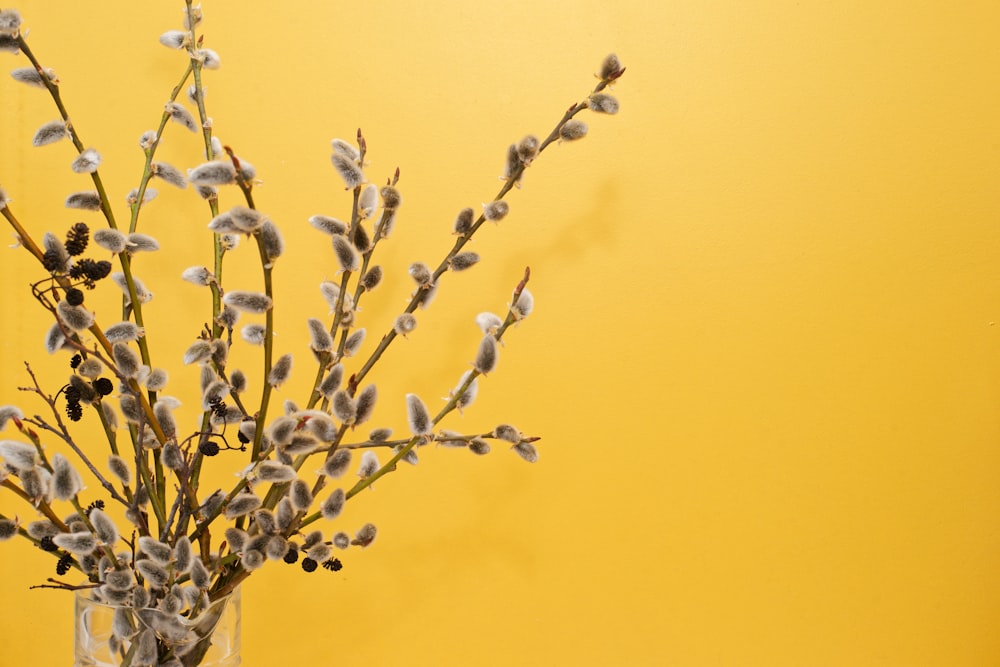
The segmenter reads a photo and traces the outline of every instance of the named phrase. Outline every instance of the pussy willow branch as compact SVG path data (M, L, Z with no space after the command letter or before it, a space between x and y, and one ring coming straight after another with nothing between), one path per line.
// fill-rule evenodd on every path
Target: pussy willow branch
M396 464L406 456L423 440L423 436L414 436L399 452L373 474L357 482L346 494L346 499L350 499L365 488L384 475L395 470ZM501 341L508 328L519 319L513 309L526 285L530 277L530 269L526 267L524 276L513 292L510 308L504 322L493 335L497 342ZM481 373L477 370L473 369L461 387L454 392L446 404L432 420L432 425L436 426L443 418L457 407L459 401L471 384Z
M19 47L35 68L40 76L42 83L50 94L70 134L71 139L78 152L82 153L85 149L84 144L80 138L79 134L72 122L65 106L62 101L58 86L50 80L48 75L31 50L24 38L24 34L18 34L17 39ZM99 172L95 170L91 176L101 201L101 209L111 228L117 229L116 221Z
M159 124L155 132L155 137L150 147L144 151L145 155L145 161L136 197L130 208L130 214L129 233L136 232L140 210L144 203L144 198L148 185L152 178L152 163L161 138L170 118L170 114L164 110ZM193 66L189 63L182 76L180 82L173 88L168 101L172 102L176 100L193 70Z
M459 236L454 245L432 274L432 284L437 285L438 280L449 268L449 263L473 237L486 221L485 214L480 214L468 232ZM397 336L395 329L390 329L383 337L362 367L355 374L355 383L359 384L379 360ZM584 100L573 105L567 110L551 132L539 146L538 157L554 141L559 138L562 127L576 115L588 107L588 102ZM524 163L520 162L510 175L493 200L501 200L518 183L526 168ZM421 291L417 290L404 312L412 314L424 299ZM601 79L589 95L593 95L605 89L610 82Z
M22 35L17 36L19 46L39 74L40 79L52 98L66 126L78 154L83 153L85 146L71 120L57 85L52 82ZM137 326L144 327L141 301L138 298L131 266L131 259L126 250L118 254L125 280L132 315ZM109 198L98 170L94 170L91 175L101 203L101 209L111 229L118 229ZM158 497L165 488L165 479L159 451L155 449L152 454L156 479L155 485L151 487L152 500L160 501L162 511L162 498ZM146 337L139 337L138 345L144 365L153 367ZM149 409L149 415L152 416L151 404L155 401L155 396L151 391L149 398L141 401L144 407ZM111 348L107 341L103 339L102 343L110 354ZM157 423L153 428L162 439L162 434ZM138 452L141 444L133 440L134 446ZM5 216L14 225L12 216ZM162 512L157 514L159 519L163 519ZM154 418L150 423L156 423Z
M22 389L35 393L47 404L55 419L56 426L54 427L37 416L35 420L25 419L24 421L55 434L72 449L100 483L109 493L111 498L127 506L127 502L93 464L76 442L68 430L57 408L55 399L51 396L46 394L41 388L36 377L29 364L25 363L25 366L34 386ZM27 434L23 428L21 432Z

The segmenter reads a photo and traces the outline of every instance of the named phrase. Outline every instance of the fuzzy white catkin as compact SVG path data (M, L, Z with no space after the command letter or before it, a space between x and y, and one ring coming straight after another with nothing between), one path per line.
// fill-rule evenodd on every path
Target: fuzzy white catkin
M261 244L269 263L271 263L282 255L285 247L283 238L277 226L270 220L265 220L260 230L260 234Z
M365 340L366 334L366 328L360 328L350 334L347 338L344 345L343 354L346 357L354 356Z
M191 565L190 575L192 584L199 589L203 590L207 590L211 582L211 576L207 569L200 558L194 558Z
M530 463L534 463L538 461L539 456L536 448L530 442L520 442L512 448L521 458Z
M263 461L257 467L255 473L258 480L267 483L279 483L290 482L296 478L296 472L294 468L277 461Z
M475 370L485 375L491 372L495 369L497 362L499 353L496 338L491 334L487 334L483 338L480 344L474 364Z
M393 328L397 334L404 336L414 331L417 325L417 320L415 316L410 313L403 313L396 318Z
M166 544L150 536L141 536L138 540L139 550L159 564L166 565L171 560L172 554L172 549Z
M349 424L353 423L356 416L356 403L346 390L338 390L333 395L332 404L333 414L341 421Z
M240 311L255 314L263 314L272 308L272 301L270 297L261 293L245 291L232 291L226 293L223 297L222 302Z
M431 433L433 426L428 410L422 400L415 394L406 394L407 411L408 423L411 433L418 436L427 435Z
M566 122L560 129L560 138L565 141L575 141L585 137L589 129L586 123L573 119Z
M142 364L139 355L125 343L118 342L114 344L112 348L113 357L118 369L125 377L132 378L136 377Z
M184 107L178 103L174 102L169 102L165 105L164 109L171 119L184 127L193 133L199 132L199 124L191 113Z
M47 123L39 128L34 135L32 142L35 147L39 147L56 142L67 137L68 133L67 125L64 121L58 120Z
M483 214L486 220L494 222L498 222L508 215L509 211L509 205L504 201L500 200L496 200L483 205Z
M366 219L371 217L374 213L378 204L378 188L373 184L368 184L361 192L358 202L358 212L361 219Z
M110 326L105 331L105 335L108 340L113 343L134 341L144 335L144 329L131 322L121 322Z
M19 420L24 418L22 410L16 406L7 405L5 406L0 406L0 430L4 429L11 418Z
M246 515L260 507L262 503L261 499L255 495L251 494L239 494L230 501L225 511L225 517L228 519L234 519Z
M375 452L371 450L366 450L362 455L361 461L359 466L358 475L360 478L365 479L376 473L380 466L379 460Z
M456 401L457 407L462 408L466 407L474 401L478 392L478 379L473 379L465 391L460 391L472 372L471 370L464 372L452 393L457 396Z
M313 227L329 235L345 234L349 228L347 224L335 218L321 215L313 215L308 220L309 224Z
M95 172L101 164L101 155L93 148L89 148L84 151L72 162L71 167L75 173L86 174Z
M214 275L205 266L193 266L184 270L181 275L182 279L195 285L202 286L209 286L214 280Z
M344 507L345 501L345 492L341 487L332 492L322 504L320 509L323 517L327 520L334 520L340 515Z
M208 360L211 356L211 346L209 341L200 339L193 343L185 352L183 358L183 363L186 365L197 363L201 363Z
M291 354L283 354L273 365L268 376L268 382L272 387L277 387L284 383L289 377L291 373L293 359Z
M93 314L85 308L81 306L73 306L64 300L58 303L57 310L60 320L69 328L74 331L84 331L94 324L95 319Z
M360 256L353 244L345 237L341 235L335 235L332 242L334 251L341 269L341 271L357 271L360 267Z
M361 169L353 159L339 152L335 152L331 157L332 163L336 171L344 181L347 188L352 189L364 182L364 175Z
M265 341L266 331L266 327L261 324L253 323L255 324L248 324L241 329L241 337L248 343L254 345L263 345Z
M186 189L187 185L187 180L180 170L166 163L154 162L151 165L151 175L155 176L180 189Z
M137 252L151 252L159 250L160 246L158 241L154 238L148 235L139 233L130 233L127 238L127 242L126 246L129 253L133 254Z
M236 181L236 170L230 161L210 161L202 164L188 171L188 180L195 185L204 186L228 185Z
M354 420L354 425L359 425L367 421L372 416L377 398L377 389L375 384L369 384L357 395L355 403L356 409Z
M307 321L310 333L310 348L317 352L333 350L333 339L324 323L315 318L309 318Z
M76 555L87 555L93 552L97 546L97 538L89 532L77 532L75 533L61 533L54 536L53 541L56 545Z
M293 483L290 489L289 497L292 507L298 512L306 511L311 505L313 500L313 496L310 488L306 480L296 479Z
M331 456L327 458L322 469L322 474L328 477L336 479L343 476L350 466L352 458L352 452L348 449L337 449Z
M73 498L83 487L83 481L79 474L66 457L59 453L55 453L52 458L52 489L54 497L59 500L67 501Z
M120 456L112 454L108 459L108 467L111 472L122 484L128 486L131 482L131 472L127 462Z
M193 557L193 551L190 540L185 536L180 536L177 541L174 547L174 569L178 572L185 573L191 568Z

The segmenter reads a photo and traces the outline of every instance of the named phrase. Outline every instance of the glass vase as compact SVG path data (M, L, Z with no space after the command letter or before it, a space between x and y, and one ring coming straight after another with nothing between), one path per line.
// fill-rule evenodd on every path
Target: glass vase
M93 589L78 590L75 594L75 667L235 667L241 664L241 594L238 586L230 595L208 603L192 617L189 609L179 613L169 613L163 606L138 609L129 605L110 604L96 599Z

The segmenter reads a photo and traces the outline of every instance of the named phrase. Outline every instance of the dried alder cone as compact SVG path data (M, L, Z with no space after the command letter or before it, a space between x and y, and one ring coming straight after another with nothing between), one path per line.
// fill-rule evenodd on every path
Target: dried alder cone
M19 13L0 9L0 49L29 60L12 71L12 85L24 84L48 93L61 117L43 123L31 140L36 147L73 144L66 164L88 184L75 193L56 195L74 215L91 217L42 232L17 217L11 197L0 187L0 211L39 266L32 294L53 322L43 336L49 353L70 356L66 376L42 380L28 365L29 392L46 406L48 416L31 416L16 406L1 406L0 486L23 502L23 512L0 516L0 541L21 536L52 555L58 574L80 571L96 599L156 611L155 642L120 627L113 639L119 649L137 645L132 664L198 664L196 641L176 624L205 610L267 561L298 563L304 571L338 571L345 565L335 552L373 544L375 525L339 526L344 506L403 461L416 464L418 450L432 443L484 455L499 443L530 463L538 460L537 439L506 423L467 432L440 429L446 415L472 407L484 377L498 370L502 338L535 308L525 269L502 315L484 311L474 318L479 333L469 341L469 366L453 370L457 379L443 405L433 409L414 392L387 405L367 376L397 339L420 336L420 313L438 296L446 273L468 271L485 260L465 247L488 222L503 223L513 214L506 197L552 143L577 141L589 133L580 113L615 114L620 104L606 91L625 71L616 55L603 60L592 92L568 109L544 139L530 134L507 148L500 190L480 208L465 207L441 231L454 237L437 262L412 261L407 267L384 268L373 261L378 247L390 238L404 204L399 170L368 180L365 135L332 140L331 166L348 193L342 218L318 212L306 221L329 246L335 277L324 280L307 313L281 309L282 327L301 326L309 335L308 350L281 349L275 338L275 268L288 253L277 217L254 200L257 169L218 138L206 109L202 76L222 63L218 54L202 45L201 9L187 2L181 28L164 31L158 41L183 55L184 80L161 110L158 125L138 138L142 166L137 185L124 196L129 219L120 219L99 171L105 159L69 120L59 78L30 49ZM204 238L212 253L212 266L191 266L174 278L143 272L145 254L172 250L137 230L145 207L194 196L205 200ZM158 357L154 331L146 331L143 313L165 289L204 301L204 315L193 322L172 322L169 336L191 336L181 360ZM360 324L359 305L388 278L410 281L411 297L388 330L377 336ZM156 159L162 141L191 141L191 132L203 153L185 170ZM91 292L112 282L121 294L122 321L112 321L91 307ZM233 261L257 264L262 279L253 287L223 282L223 265ZM211 488L201 477L202 471L222 465L241 472L232 488ZM300 372L312 378L310 390L298 399L278 396ZM177 365L197 368L197 384L178 388L167 369ZM72 429L81 419L106 435L106 452ZM253 345L254 369L233 367L231 349ZM398 437L377 422L401 417L404 411L409 432ZM156 200L155 178L182 190ZM376 424L364 438L356 435L366 422ZM333 525L332 532L315 527L321 519ZM80 588L51 579L53 587Z

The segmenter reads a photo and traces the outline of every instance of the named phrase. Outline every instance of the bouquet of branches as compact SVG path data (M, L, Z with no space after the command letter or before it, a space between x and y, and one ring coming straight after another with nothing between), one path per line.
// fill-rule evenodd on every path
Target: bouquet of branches
M343 527L337 521L346 503L403 462L415 463L419 448L432 443L483 455L502 445L531 463L537 460L536 438L507 423L468 433L440 428L447 415L474 402L481 377L496 369L501 339L534 310L527 269L513 287L506 312L478 315L482 338L443 406L433 411L416 393L403 396L409 429L401 437L373 424L376 403L386 401L367 377L392 343L416 330L419 312L429 305L447 274L471 269L481 258L466 247L486 223L498 223L510 213L506 196L547 147L584 138L589 127L577 117L582 111L616 114L619 102L605 91L625 70L614 54L603 60L595 88L567 109L546 137L527 136L508 147L499 191L480 209L462 208L448 230L454 237L436 264L415 263L400 270L412 284L412 297L375 345L359 320L359 305L395 272L376 263L376 250L389 240L403 204L399 170L368 180L364 134L332 140L332 178L350 193L349 208L341 218L316 214L307 221L330 248L336 279L321 282L320 295L328 307L315 313L281 312L309 331L309 349L279 353L275 346L274 269L285 251L283 236L266 207L254 199L257 170L233 148L220 142L206 108L203 79L221 60L200 35L201 8L186 0L182 25L159 36L160 43L179 52L182 72L153 128L140 136L137 184L121 199L111 197L101 177L102 156L72 121L56 76L31 49L18 11L0 9L0 50L27 59L11 76L51 97L59 117L40 126L31 141L38 147L60 142L75 149L66 162L89 186L65 196L65 207L96 219L44 230L17 215L14 198L0 187L0 211L35 264L31 293L52 318L44 343L51 354L66 355L65 375L43 379L26 363L27 390L46 408L38 415L14 405L0 407L0 488L23 501L24 512L0 514L0 540L22 537L53 558L59 576L78 571L75 582L53 578L44 586L82 590L93 599L125 609L108 641L110 652L129 665L197 665L203 658L212 624L198 624L248 576L269 561L298 562L305 571L341 569L340 550L371 545L377 533L374 525ZM139 230L143 212L153 204L159 184L190 191L205 202L205 219L195 229L212 248L213 266L191 266L179 276L142 276L143 254L162 251L157 239ZM187 324L193 337L182 359L160 359L143 313L156 306L146 282L160 289L204 294L204 320ZM158 159L157 152L173 131L199 134L204 151L181 169ZM225 266L233 261L258 265L263 289L250 291L223 279ZM314 381L299 401L277 402L275 390L289 379L294 360ZM203 472L220 458L238 456L238 478L229 489L207 484ZM100 290L121 291L121 319L100 320L89 304ZM173 363L199 367L198 386L171 387L168 370ZM198 422L184 426L174 414L182 400L200 405ZM236 366L230 353L238 347L254 350L254 370ZM81 420L104 435L101 448L78 435ZM357 481L344 484L348 471L356 471Z

